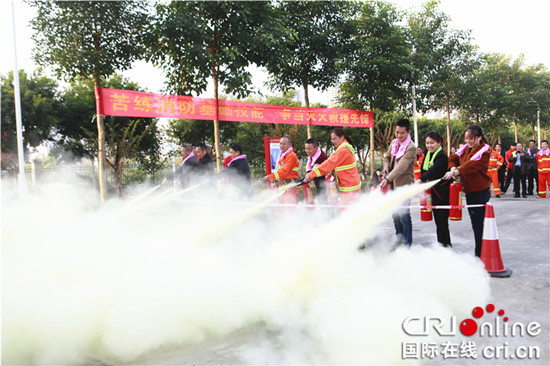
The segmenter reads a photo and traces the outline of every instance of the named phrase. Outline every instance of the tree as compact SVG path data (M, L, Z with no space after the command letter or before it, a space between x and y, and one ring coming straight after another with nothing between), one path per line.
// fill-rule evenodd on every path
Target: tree
M449 17L438 9L439 1L433 0L425 4L420 12L415 14L410 14L408 20L410 41L414 47L412 57L413 77L412 81L414 85L420 85L419 92L421 102L421 109L428 110L445 109L447 113L447 123L446 127L448 150L450 149L451 138L450 131L450 119L451 111L460 107L461 103L460 98L462 88L465 80L475 69L477 64L475 47L471 43L470 31L449 29Z
M355 29L352 39L355 45L355 50L345 61L346 76L341 86L341 101L344 107L362 110L370 110L391 111L405 104L407 100L407 92L403 85L410 79L410 51L404 28L398 24L402 21L402 15L392 4L374 1L361 3L354 25ZM372 153L375 148L374 129L371 129L369 146ZM374 170L374 154L370 153L370 160L371 170ZM357 143L364 141L366 136L363 131Z
M101 78L110 76L116 71L122 71L131 67L132 62L142 57L144 50L141 38L143 27L149 23L146 2L130 1L60 1L28 0L29 4L37 9L37 16L30 22L35 32L33 38L36 43L34 55L38 64L52 67L57 74L69 80L74 80L79 77L94 80L94 88L101 88ZM103 202L106 197L106 184L104 172L105 156L105 136L103 116L97 114L100 197Z
M278 90L286 91L297 86L303 87L305 98L305 106L309 108L308 86L323 90L336 85L342 71L339 65L350 51L351 44L350 37L353 29L350 20L350 16L354 8L354 3L341 1L285 1L278 3L277 10L288 33L276 44L275 52L270 53L271 57L266 66L271 75L271 86ZM308 137L311 137L311 125L307 126Z
M482 126L486 134L491 142L500 141L500 137L504 135L508 129L510 120L507 116L506 111L509 101L511 88L509 83L510 59L501 54L483 54L480 59L480 65L474 72L465 79L461 92L460 100L461 104L460 113L460 118L466 122L473 121L477 124Z
M270 41L274 38L273 31L276 21L269 2L197 1L172 1L168 4L160 3L156 6L158 15L149 32L149 56L155 65L159 66L166 72L168 89L178 94L200 93L206 90L208 79L212 78L214 86L214 99L219 97L218 87L223 84L226 92L244 96L248 94L252 76L245 68L253 63L262 64ZM217 114L214 123L214 138L217 166L219 171L221 157L219 149L219 125Z
M104 120L106 131L105 156L105 162L111 170L116 194L121 196L123 185L122 177L126 164L131 161L136 161L152 175L160 168L160 134L155 120L150 118L137 118L106 116ZM95 112L94 101L93 80L82 80L78 82L73 82L61 97L62 103L60 117L57 129L58 150L69 150L76 156L96 156L98 149L98 130L91 128L90 123ZM103 82L106 87L129 90L140 90L139 86L118 75Z
M23 142L26 154L28 147L35 147L46 141L51 140L51 134L58 121L60 104L59 96L57 92L57 83L53 80L35 73L29 77L24 70L19 70L20 85L23 133ZM17 145L15 119L15 110L13 76L13 72L9 72L7 76L1 76L2 91L1 95L2 115L2 126L1 145L2 153L15 153L17 150Z

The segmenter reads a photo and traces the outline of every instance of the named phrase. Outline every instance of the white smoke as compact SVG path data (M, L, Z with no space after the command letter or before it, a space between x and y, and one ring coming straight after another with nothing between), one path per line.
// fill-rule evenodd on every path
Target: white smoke
M275 208L258 209L273 196L266 193L244 204L199 188L181 194L165 194L159 190L126 201L113 200L100 207L90 191L82 191L67 185L41 186L41 195L3 202L2 233L3 300L2 305L2 360L4 364L82 364L94 359L107 363L132 363L149 362L168 350L199 347L212 339L245 340L232 351L233 363L266 364L327 363L350 364L393 364L401 361L401 343L407 339L400 325L406 317L414 314L463 316L475 306L485 303L489 296L489 281L481 263L470 255L459 255L448 249L435 247L390 250L394 243L380 243L363 251L357 250L366 240L375 236L381 223L390 218L392 208L409 195L427 188L411 187L386 195L372 194L364 196L359 204L336 217L327 210ZM247 334L262 334L263 344L248 342Z

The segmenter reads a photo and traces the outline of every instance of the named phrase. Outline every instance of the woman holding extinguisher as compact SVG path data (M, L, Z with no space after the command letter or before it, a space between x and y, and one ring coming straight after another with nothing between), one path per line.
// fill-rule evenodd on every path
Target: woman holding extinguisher
M466 128L464 136L465 145L457 151L457 153L450 156L448 160L450 171L445 174L444 179L448 180L452 178L460 176L463 190L466 196L467 205L483 205L480 207L472 207L468 208L475 239L475 254L478 258L481 256L483 229L485 214L485 204L490 200L490 191L491 179L488 174L488 168L491 150L490 146L487 139L484 135L481 127L477 125L471 125Z
M449 181L443 181L441 180L448 170L448 157L441 147L443 140L439 132L435 131L430 131L425 136L425 143L427 151L421 169L421 177L415 182L418 184L438 180L440 181L430 189L431 199L432 205L436 206L441 205L449 205ZM449 210L445 209L434 209L433 212L438 242L445 247L452 247L450 237L449 226L448 222L449 216Z

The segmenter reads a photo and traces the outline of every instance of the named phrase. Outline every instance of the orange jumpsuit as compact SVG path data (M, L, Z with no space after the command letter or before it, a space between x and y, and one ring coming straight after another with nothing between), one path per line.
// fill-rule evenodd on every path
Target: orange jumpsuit
M334 170L336 176L338 188L340 195L340 201L341 205L345 206L353 203L359 199L361 190L361 181L358 172L355 155L355 149L345 140L330 157L318 166L312 169L308 176L311 180L324 175Z
M297 157L293 150L281 159L283 160L279 159L278 164L278 168L276 172L271 174L268 176L270 181L277 181L281 189L288 184L290 184L292 180L297 180L299 177L298 170L299 172L299 162ZM287 203L298 204L298 188L288 190L281 198L280 201L282 203Z
M536 155L538 172L539 179L538 180L539 184L538 191L538 196L546 198L547 184L550 189L550 147L543 153L541 149Z
M495 196L499 196L501 192L500 190L498 176L498 170L504 162L504 158L496 151L492 149L490 157L488 170L488 174L491 179Z
M421 169L425 156L423 153L421 156L416 155L416 160L414 168L414 177L415 181L421 178Z

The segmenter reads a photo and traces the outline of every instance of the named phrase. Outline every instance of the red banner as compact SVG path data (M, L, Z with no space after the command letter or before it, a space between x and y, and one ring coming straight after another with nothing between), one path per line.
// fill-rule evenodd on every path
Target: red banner
M373 127L373 114L369 111L361 111L345 109L321 108L310 108L279 106L218 99L218 109L216 114L216 100L212 99L124 90L102 88L98 88L101 113L105 115L130 117L169 118L203 120L212 120L242 122L271 123L330 126L341 127Z

